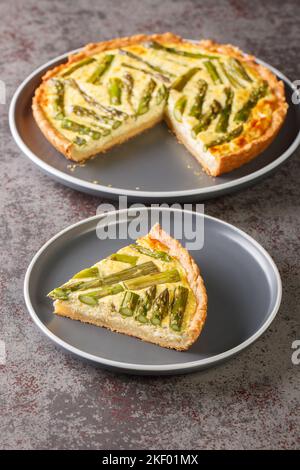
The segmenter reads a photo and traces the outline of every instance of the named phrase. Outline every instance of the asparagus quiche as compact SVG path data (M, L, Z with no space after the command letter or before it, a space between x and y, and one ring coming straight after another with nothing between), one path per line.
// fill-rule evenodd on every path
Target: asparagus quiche
M81 162L122 142L165 119L173 132L202 165L207 173L216 176L234 169L254 158L271 143L283 123L287 110L283 84L270 70L257 63L254 57L245 54L231 45L221 45L208 40L192 43L170 33L160 35L140 35L89 45L76 55L70 56L67 62L47 72L33 99L33 111L36 122L48 140L69 159Z
M117 252L76 274L66 283L50 292L48 296L54 300L54 310L56 314L124 333L161 346L185 351L195 342L199 335L206 319L207 299L205 287L197 266L189 254L178 241L170 237L157 223L146 236L137 240L134 244L124 247Z

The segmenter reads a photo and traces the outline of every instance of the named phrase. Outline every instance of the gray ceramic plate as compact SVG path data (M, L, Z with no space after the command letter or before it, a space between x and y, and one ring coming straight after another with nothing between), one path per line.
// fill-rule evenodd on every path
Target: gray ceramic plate
M32 260L25 277L24 291L26 304L32 318L37 325L50 339L70 352L106 367L137 374L179 374L202 369L219 363L243 350L258 338L272 322L278 310L281 299L281 280L276 266L265 250L254 240L246 234L233 226L211 217L185 211L185 214L193 214L188 224L195 224L198 217L204 221L204 245L202 250L190 252L201 269L208 293L208 317L203 331L196 343L186 353L169 350L123 335L111 332L105 329L56 316L52 314L52 302L45 296L50 290L64 282L74 273L128 244L132 240L98 240L95 230L101 216L92 217L74 225L61 232L44 245ZM169 212L171 221L171 234L174 229L174 214L181 215L182 211L166 209L151 209L163 213ZM133 211L117 211L125 216L124 224L128 224L133 216Z
M284 82L287 99L290 105L285 124L271 146L256 159L243 167L221 177L213 178L204 173L200 166L184 147L178 143L168 130L165 124L161 124L137 137L88 162L84 167L77 167L73 172L70 163L58 152L51 145L43 136L34 121L31 110L32 96L46 70L64 61L69 53L56 58L37 69L18 88L12 100L10 108L10 126L13 137L23 153L27 156L45 172L62 183L73 188L96 195L113 198L119 195L127 195L132 200L183 200L187 201L208 199L246 187L269 174L282 163L295 151L300 141L300 107L291 103L293 88L292 84L284 75L264 62L258 61L271 70Z

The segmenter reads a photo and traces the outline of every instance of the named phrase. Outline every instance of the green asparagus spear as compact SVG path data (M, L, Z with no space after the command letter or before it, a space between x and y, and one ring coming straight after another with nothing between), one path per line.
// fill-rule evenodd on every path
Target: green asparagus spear
M108 286L100 287L102 288L92 291L87 292L89 293L83 294L97 299L99 299L109 296L110 295L115 295L125 290L121 284L115 284L117 285Z
M72 291L85 290L92 288L94 288L101 287L103 283L101 279L99 278L95 278L95 279L87 281L83 281L75 283L71 281L68 282L62 286L60 286L64 289Z
M156 72L152 72L146 69L137 67L134 66L126 63L121 63L122 66L128 68L132 70L138 71L151 76L158 80L162 81L168 85L171 83L171 80L167 77L161 74Z
M152 79L151 78L148 84L147 84L139 103L136 114L141 115L147 113L149 109L149 105L152 97L153 92L156 87L156 82Z
M95 298L91 296L87 295L80 295L78 298L80 302L90 306L96 306L98 304L98 300Z
M138 290L155 285L166 283L171 283L180 281L180 275L177 269L146 275L139 277L139 278L127 280L125 283L127 288L133 290Z
M97 278L89 281L80 281L76 282L72 281L72 280L60 287L67 292L81 290L85 290L98 287L103 287L112 285L128 279L133 279L141 276L158 272L157 266L151 261L149 262L143 263L133 267L127 268L118 272L112 274L101 278Z
M139 299L139 295L133 292L127 291L124 294L121 305L119 311L122 315L127 316L133 316L135 310L137 306Z
M96 100L82 89L75 80L69 78L68 82L72 87L76 89L87 103L103 112L113 119L115 118L126 119L128 118L128 114L122 111L111 106L105 106Z
M152 312L151 323L156 326L161 325L161 323L164 318L168 313L169 307L169 291L166 287L155 299L153 305Z
M168 97L169 91L168 93L168 89L164 86L166 85L162 85L158 90L156 96L156 104L159 105L162 101L166 101Z
M216 132L222 132L222 133L227 131L230 115L232 110L232 106L234 95L234 94L231 88L225 88L224 90L226 97L225 105L220 114L217 125L216 126Z
M82 138L78 136L77 135L73 141L73 143L81 147L82 146L86 145L87 143L86 139Z
M119 105L121 104L122 90L123 84L121 79L117 77L114 77L109 79L108 86L108 91L110 100L110 104L115 105Z
M178 49L171 47L166 47L159 43L154 41L150 41L147 45L150 47L155 49L164 51L169 53L186 57L198 59L206 58L211 59L217 58L217 56L210 55L201 53L196 53Z
M126 92L127 96L127 100L130 106L132 107L132 97L133 93L134 81L133 76L128 72L126 72L123 76L123 86Z
M184 95L183 95L175 102L173 113L175 118L178 122L182 122L182 117L187 104L187 97Z
M81 271L74 275L72 279L78 279L92 277L99 277L99 271L97 266L92 266L94 267L87 268Z
M189 292L187 288L182 286L178 286L175 290L170 315L170 328L176 331L180 331L186 307L188 296L188 292Z
M123 291L125 289L119 284L111 287L105 287L101 289L83 294L79 295L78 297L79 301L88 305L94 306L98 304L98 299L111 295L115 295Z
M192 131L192 135L195 139L196 138L198 134L202 131L206 130L219 113L220 112L222 108L220 104L217 100L213 100L213 101L210 107L206 113L202 115L202 116L197 124L193 127Z
M149 256L153 258L163 260L161 261L169 262L172 260L171 256L167 253L163 251L157 250L152 250L148 248L141 245L136 244L132 244L134 245L131 245L131 248L137 251L142 254Z
M148 67L152 70L161 74L165 76L173 77L175 75L174 74L167 71L158 66L154 65L148 61L147 61L141 57L127 50L121 49L120 48L120 52L122 55L126 55L131 58L136 60L137 61L142 63Z
M99 115L94 111L85 107L77 105L74 105L72 108L73 113L80 117L87 117L94 120L98 121L100 123L105 124L110 126L114 129L118 128L122 123L120 120L112 119L106 116L100 115Z
M55 117L57 119L62 119L65 117L64 104L65 87L63 82L55 79L54 84L55 82L56 96L54 102L54 107L57 113Z
M204 101L208 86L206 82L204 80L200 79L197 84L198 88L197 94L194 101L189 114L194 117L198 119L199 119L202 114L202 109Z
M198 67L194 67L194 68L189 69L186 73L177 78L172 85L172 89L174 89L178 91L182 91L187 84L196 73L200 70L202 70Z
M141 296L137 309L137 311L136 318L139 322L144 323L148 322L147 315L151 308L156 294L156 287L155 285L150 287L147 291L145 291L143 299Z
M234 120L237 122L246 122L248 119L252 110L260 99L264 97L267 93L268 85L266 81L262 81L257 87L252 90L248 99L244 105L242 107L235 115Z
M53 290L48 294L48 297L52 298L54 300L58 300L56 299L63 300L68 300L69 294L71 292L69 292L64 289L60 288L57 288Z
M112 274L102 278L103 285L108 285L131 279L137 278L141 276L150 274L154 273L158 273L158 269L156 265L151 261L149 261L123 270Z
M131 264L133 266L135 266L137 262L138 258L137 256L133 256L125 254L117 253L110 255L110 259L111 259L115 261Z
M219 137L213 140L206 144L205 143L205 148L207 149L211 147L223 144L229 142L240 135L243 131L243 126L242 124L238 126L231 131L227 133L226 133Z
M95 59L91 57L89 57L87 58L77 62L67 70L67 71L62 74L62 77L66 77L70 75L75 71L80 68L89 64L95 61Z
M234 75L232 75L228 69L226 64L223 64L220 60L219 64L222 71L225 76L231 85L236 88L244 87L237 79Z
M86 282L75 280L71 280L69 281L58 288L55 289L48 294L48 296L55 299L58 298L66 300L71 292L73 292L80 289L85 283ZM92 281L87 281L87 284L90 284L90 287L95 287L99 286L99 282L97 279Z
M203 63L210 77L215 84L221 84L223 83L221 78L215 65L212 61L206 61Z
M93 287L96 282L96 286L98 286L98 278L96 277L92 279L87 281L82 279L71 279L59 287L62 289L70 292L75 291L81 288L85 283L89 284Z
M101 81L101 78L104 74L109 68L115 56L110 54L107 54L103 59L97 66L95 70L86 82L91 83L95 85L99 85Z
M98 131L95 130L90 127L85 126L74 121L69 119L64 119L61 124L62 128L73 132L77 132L80 134L85 135L89 135L93 140L97 140L100 139L102 134Z
M136 320L140 322L141 323L147 323L148 321L147 316L140 314L138 316L137 314ZM139 310L142 307L138 307Z
M242 63L237 59L236 58L232 58L230 62L232 69L238 76L244 80L249 82L253 82L252 78L250 77Z
M94 297L98 299L109 295L113 295L119 293L125 289L119 284L113 285L103 285L103 281L101 279L97 279L92 281L72 283L72 281L67 283L60 287L55 289L47 295L54 299L68 300L70 292L81 291L86 291L86 290L99 287L100 288L94 291L90 291L84 294L79 295L79 301L82 296Z

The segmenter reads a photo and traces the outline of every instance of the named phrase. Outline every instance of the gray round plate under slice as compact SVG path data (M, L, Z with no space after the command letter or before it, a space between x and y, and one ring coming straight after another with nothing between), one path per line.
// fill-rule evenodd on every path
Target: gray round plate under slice
M114 333L106 329L53 315L52 301L46 297L47 293L70 278L74 273L90 265L132 242L130 238L111 240L100 240L96 235L96 229L103 216L96 216L82 221L62 231L46 243L34 257L27 271L24 286L25 301L31 317L44 334L58 345L79 356L108 368L133 374L180 374L203 369L217 364L239 353L261 336L275 317L280 305L282 288L279 274L275 264L266 251L253 239L239 229L220 220L194 212L168 209L150 209L145 208L140 211L148 216L150 210L152 219L160 220L163 226L169 217L170 234L174 234L174 227L178 230L178 216L183 222L184 234L200 233L201 223L204 230L204 248L190 251L195 261L199 266L208 292L208 315L203 331L197 340L188 351L180 352L163 348L122 334ZM130 210L111 212L110 227L127 231L128 227L137 217L136 211ZM189 240L183 235L181 242L185 245Z
M50 176L64 184L75 189L103 197L116 198L120 195L126 195L133 201L199 201L222 195L248 186L269 174L293 154L300 141L300 106L292 103L291 96L294 91L292 83L280 72L263 61L257 61L270 69L279 79L283 80L289 108L285 123L273 143L257 158L237 170L216 178L206 175L195 159L176 139L168 130L166 124L162 123L129 141L89 161L82 167L76 167L56 150L44 137L34 121L31 109L32 97L44 74L47 70L65 61L68 55L78 51L73 51L50 61L36 70L19 86L11 102L9 117L12 134L21 151Z

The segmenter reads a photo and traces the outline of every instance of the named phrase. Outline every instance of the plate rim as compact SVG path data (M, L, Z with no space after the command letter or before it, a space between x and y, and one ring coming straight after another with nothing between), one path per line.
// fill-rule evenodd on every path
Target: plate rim
M234 190L244 186L244 185L255 181L270 173L278 167L294 153L300 143L300 128L294 140L288 148L279 157L262 168L232 181L225 182L218 185L212 185L208 187L175 191L144 191L129 189L110 187L97 183L93 183L68 174L43 161L40 157L30 150L19 134L16 124L15 115L17 111L16 106L19 97L28 83L42 70L49 67L60 60L66 59L70 55L79 52L83 48L78 48L58 56L35 69L18 87L15 92L11 101L9 109L9 125L11 133L18 147L28 158L45 172L49 174L63 184L72 186L79 190L89 192L114 196L122 195L137 199L168 199L168 198L200 196L216 197L227 190ZM282 80L293 90L295 90L293 83L281 72L273 66L262 60L255 58L256 62L266 67L274 73L278 78ZM198 43L196 40L187 39L187 41Z
M167 212L180 212L192 214L207 219L211 219L230 228L250 242L265 258L269 263L275 275L277 291L276 300L272 311L265 321L257 331L247 339L235 347L205 359L201 359L184 363L179 363L162 365L152 364L137 364L107 359L84 351L68 343L57 336L52 332L48 328L40 319L32 305L29 285L32 272L41 255L46 251L49 246L66 233L80 226L91 222L101 218L104 214L98 214L75 223L61 230L47 241L37 252L32 259L27 269L24 280L24 287L23 291L26 306L33 321L44 334L56 344L66 350L80 357L106 367L134 373L160 373L192 371L210 366L221 362L232 357L245 349L257 340L268 328L275 318L280 307L282 296L282 281L277 267L274 261L267 251L253 238L245 232L234 225L212 216L198 213L193 211L173 208L158 208L140 207L140 211L156 210ZM129 213L133 211L137 212L135 208L105 212L105 216Z

